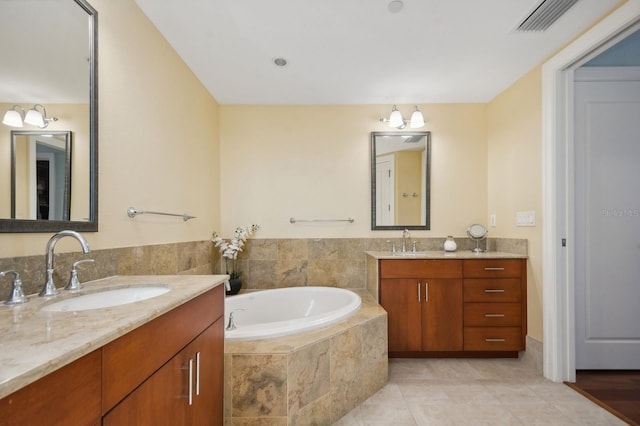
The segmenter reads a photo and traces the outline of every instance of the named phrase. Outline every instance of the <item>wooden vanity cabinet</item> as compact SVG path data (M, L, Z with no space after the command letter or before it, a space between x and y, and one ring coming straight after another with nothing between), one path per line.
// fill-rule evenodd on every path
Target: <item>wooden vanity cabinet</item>
M223 421L222 403L223 385L223 332L224 286L219 286L205 294L142 326L105 346L103 350L103 426L150 424L193 425L221 425Z
M380 303L388 313L389 357L415 356L517 356L517 352L525 349L526 323L526 259L488 259L379 259Z
M380 260L380 302L388 314L389 342L389 356L396 356L404 354L426 352L455 351L463 351L462 268L462 261L419 259L411 260Z

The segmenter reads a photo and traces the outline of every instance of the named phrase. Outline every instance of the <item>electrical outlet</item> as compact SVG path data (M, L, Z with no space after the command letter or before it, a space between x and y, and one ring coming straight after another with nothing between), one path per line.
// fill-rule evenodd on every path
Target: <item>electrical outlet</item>
M531 227L536 226L536 222L535 211L526 211L524 212L517 212L516 217L516 226L523 227Z

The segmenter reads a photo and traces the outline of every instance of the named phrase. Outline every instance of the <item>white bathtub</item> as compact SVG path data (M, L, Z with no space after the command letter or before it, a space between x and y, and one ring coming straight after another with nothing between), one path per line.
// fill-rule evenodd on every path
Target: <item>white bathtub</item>
M248 340L287 335L324 326L338 321L347 317L359 309L361 302L360 296L352 291L330 287L293 287L287 288L258 291L227 297L225 301L225 328L229 322L229 315L233 313L235 329L231 330L225 330L225 338L229 340Z

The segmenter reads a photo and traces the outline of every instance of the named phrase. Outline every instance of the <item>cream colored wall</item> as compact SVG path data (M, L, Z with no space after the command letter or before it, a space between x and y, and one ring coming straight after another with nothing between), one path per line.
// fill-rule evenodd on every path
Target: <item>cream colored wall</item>
M208 239L212 230L219 227L219 210L218 105L132 0L90 0L98 12L99 120L99 233L84 233L93 249L202 240ZM39 234L0 234L0 257L42 254L51 233ZM185 223L181 220L150 216L140 216L132 220L125 213L129 206L145 209L192 214L198 218ZM78 251L77 243L63 238L56 251Z
M236 226L258 223L262 226L255 238L330 238L400 236L400 231L371 231L370 216L370 132L392 130L378 120L389 113L390 105L310 106L255 106L221 105L220 110L220 148L222 179L221 202L222 224L220 234L230 236ZM463 236L468 225L475 222L486 222L487 198L486 104L431 104L419 106L428 121L424 129L432 131L431 190L431 231L412 231L413 236ZM304 219L355 217L355 223L289 223L289 217ZM400 105L399 109L408 113L413 107Z
M491 237L526 238L529 242L528 281L528 335L542 342L542 172L541 117L541 67L536 67L488 104L488 133L487 137L488 151L488 214L496 213L497 227L488 229ZM536 227L516 227L516 215L517 211L536 211Z

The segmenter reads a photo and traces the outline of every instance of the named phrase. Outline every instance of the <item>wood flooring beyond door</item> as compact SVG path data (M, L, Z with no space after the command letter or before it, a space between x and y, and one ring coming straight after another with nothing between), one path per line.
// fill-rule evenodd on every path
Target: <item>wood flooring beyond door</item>
M640 371L636 370L579 370L576 374L576 383L568 383L568 385L574 389L610 411L631 425L640 425Z

